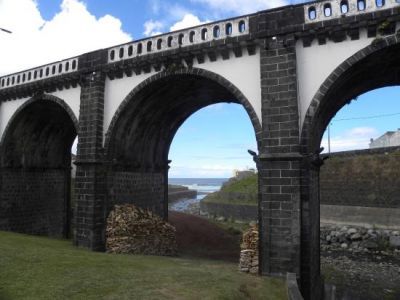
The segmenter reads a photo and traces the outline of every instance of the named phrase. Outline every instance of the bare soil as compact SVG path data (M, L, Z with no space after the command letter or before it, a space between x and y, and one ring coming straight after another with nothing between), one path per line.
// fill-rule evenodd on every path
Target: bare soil
M241 235L230 232L225 230L206 219L201 217L177 212L169 211L169 221L176 229L177 242L179 255L185 257L192 257L210 259L214 259L232 262L238 262L240 253L240 243Z

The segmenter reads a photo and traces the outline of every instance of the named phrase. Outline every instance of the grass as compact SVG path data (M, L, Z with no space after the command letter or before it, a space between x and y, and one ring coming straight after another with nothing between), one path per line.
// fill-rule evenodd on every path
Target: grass
M244 231L245 231L250 228L250 224L247 222L240 222L240 223L230 220L223 221L219 221L215 219L210 218L209 221L215 224L226 231L232 234L237 235L241 237Z
M73 247L70 241L36 237L0 231L0 299L155 299L286 299L284 284L283 280L274 278L258 277L237 272L237 265L215 261L163 257L145 256L114 255L102 253L96 253Z
M235 180L224 185L219 192L217 192L210 194L202 200L206 202L219 203L239 205L257 205L258 201L258 173L239 180Z

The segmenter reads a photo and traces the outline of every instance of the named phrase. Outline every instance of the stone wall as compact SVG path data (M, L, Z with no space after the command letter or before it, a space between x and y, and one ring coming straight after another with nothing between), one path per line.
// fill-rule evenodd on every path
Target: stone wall
M325 165L321 167L320 180L321 204L332 205L396 208L400 208L400 147L391 147L393 148L372 149L357 151L350 151L331 154L329 159L325 161Z
M338 224L369 227L374 226L379 228L396 229L400 228L400 208L392 208L370 207L353 206L333 205L321 205L320 207L321 215L320 213L321 223L334 224Z
M3 169L1 174L2 178L2 185L0 203L0 230L7 230L29 234L44 235L60 238L66 236L68 223L67 209L69 200L69 189L67 185L66 171L61 169L55 170L35 170L13 169Z
M250 221L256 221L258 217L258 207L251 205L235 205L219 203L214 203L201 201L200 206L201 214L212 216L221 216L227 218L231 218L235 220Z
M174 185L168 185L168 203L172 203L183 199L193 199L197 197L197 191L195 190L189 190L189 188L184 186Z
M115 204L128 203L133 204L143 208L147 208L163 217L164 205L163 201L164 199L164 175L161 173L151 173L129 172L111 172L108 177L109 194L108 197L108 212Z

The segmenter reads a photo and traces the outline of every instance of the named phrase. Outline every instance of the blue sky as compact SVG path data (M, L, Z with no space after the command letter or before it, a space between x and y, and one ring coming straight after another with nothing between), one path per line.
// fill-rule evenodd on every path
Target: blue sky
M304 1L268 0L150 0L12 0L0 0L0 27L12 30L12 35L0 34L0 67L0 75L14 72L90 51L142 38L151 35L198 24L254 12L260 10ZM198 111L184 123L178 132L172 144L169 157L172 161L170 173L170 177L229 177L234 169L243 169L254 166L247 149L257 150L254 131L245 110L239 105L231 104L218 104ZM346 119L400 113L400 88L387 88L370 92L342 109L331 123L331 147L333 151L366 148L370 138L376 138L388 130L396 130L399 126L400 115L358 120L341 120ZM326 148L327 142L325 135L322 143Z

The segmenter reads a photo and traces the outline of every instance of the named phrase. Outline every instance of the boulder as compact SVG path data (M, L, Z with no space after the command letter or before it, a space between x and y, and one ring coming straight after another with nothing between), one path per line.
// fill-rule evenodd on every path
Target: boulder
M400 248L400 236L396 235L398 236L390 236L390 241L389 239L390 245L391 246L395 248Z
M348 229L347 234L350 235L357 233L357 229L353 228L349 228L351 229Z
M362 237L359 233L355 233L351 235L350 239L353 241L357 241L362 239Z
M376 250L378 248L378 244L376 242L369 240L365 241L360 245L360 246L369 250Z

